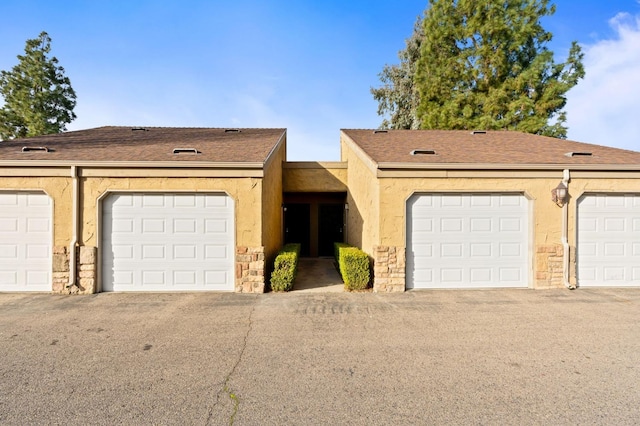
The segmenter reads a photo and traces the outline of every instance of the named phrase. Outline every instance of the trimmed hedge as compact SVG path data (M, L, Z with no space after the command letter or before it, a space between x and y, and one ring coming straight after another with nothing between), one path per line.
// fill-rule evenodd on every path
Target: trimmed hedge
M367 254L356 247L351 246L345 243L334 243L334 251L337 263L338 263L339 271L345 284L345 289L352 291L355 290L363 290L367 288L370 280L370 267L369 258Z
M296 274L298 261L301 245L299 244L286 244L280 251L276 257L274 263L274 269L271 275L271 289L274 291L289 291L293 288L293 284Z

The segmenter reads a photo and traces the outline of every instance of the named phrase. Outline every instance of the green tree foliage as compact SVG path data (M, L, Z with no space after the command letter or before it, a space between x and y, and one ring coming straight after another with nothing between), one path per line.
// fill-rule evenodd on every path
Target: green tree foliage
M36 39L27 40L24 55L18 55L19 63L10 71L0 71L0 94L5 102L0 112L0 140L56 133L66 130L65 126L77 117L73 111L76 104L76 95L70 84L69 78L64 75L64 69L58 65L58 60L54 57L49 57L51 39L46 32L42 32Z
M556 64L551 51L546 46L553 36L541 26L540 19L555 13L555 6L548 6L548 0L431 0L424 19L424 36L414 78L420 97L418 115L422 129L507 129L562 138L566 137L566 114L563 110L566 103L566 94L585 74L582 62L583 55L577 43L573 42L566 62Z
M419 16L415 24L412 36L405 41L405 48L398 53L400 65L385 65L379 77L383 85L378 88L372 88L371 92L374 98L378 103L378 114L385 117L380 127L384 129L417 129L421 126L417 116L417 110L419 103L419 96L417 88L414 84L414 77L416 64L420 56L420 48L423 37L423 17Z

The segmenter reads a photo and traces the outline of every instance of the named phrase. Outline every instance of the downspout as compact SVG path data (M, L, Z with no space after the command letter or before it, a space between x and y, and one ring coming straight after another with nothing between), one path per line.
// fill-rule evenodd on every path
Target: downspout
M569 211L568 206L568 199L562 207L562 234L563 256L563 283L568 289L573 290L577 287L570 283L569 274L570 248L568 240L568 215ZM568 186L570 179L570 173L569 169L564 169L562 182L567 189L567 194L569 194Z
M77 270L76 247L78 242L79 202L78 180L77 167L75 166L71 166L72 190L72 239L69 248L70 257L69 266L69 282L66 288L71 288L77 285Z

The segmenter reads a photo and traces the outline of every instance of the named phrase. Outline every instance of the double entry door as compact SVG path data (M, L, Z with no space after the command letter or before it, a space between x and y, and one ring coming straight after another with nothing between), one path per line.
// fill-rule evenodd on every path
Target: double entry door
M284 204L284 243L301 243L301 256L312 257L323 256L333 256L334 242L344 242L344 203L337 200L293 200Z

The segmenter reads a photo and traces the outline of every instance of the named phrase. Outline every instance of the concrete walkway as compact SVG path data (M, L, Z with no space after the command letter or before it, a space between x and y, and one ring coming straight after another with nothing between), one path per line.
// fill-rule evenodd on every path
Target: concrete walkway
M293 291L308 292L344 292L344 284L338 272L335 267L333 258L300 258L298 264L298 270L294 285Z

